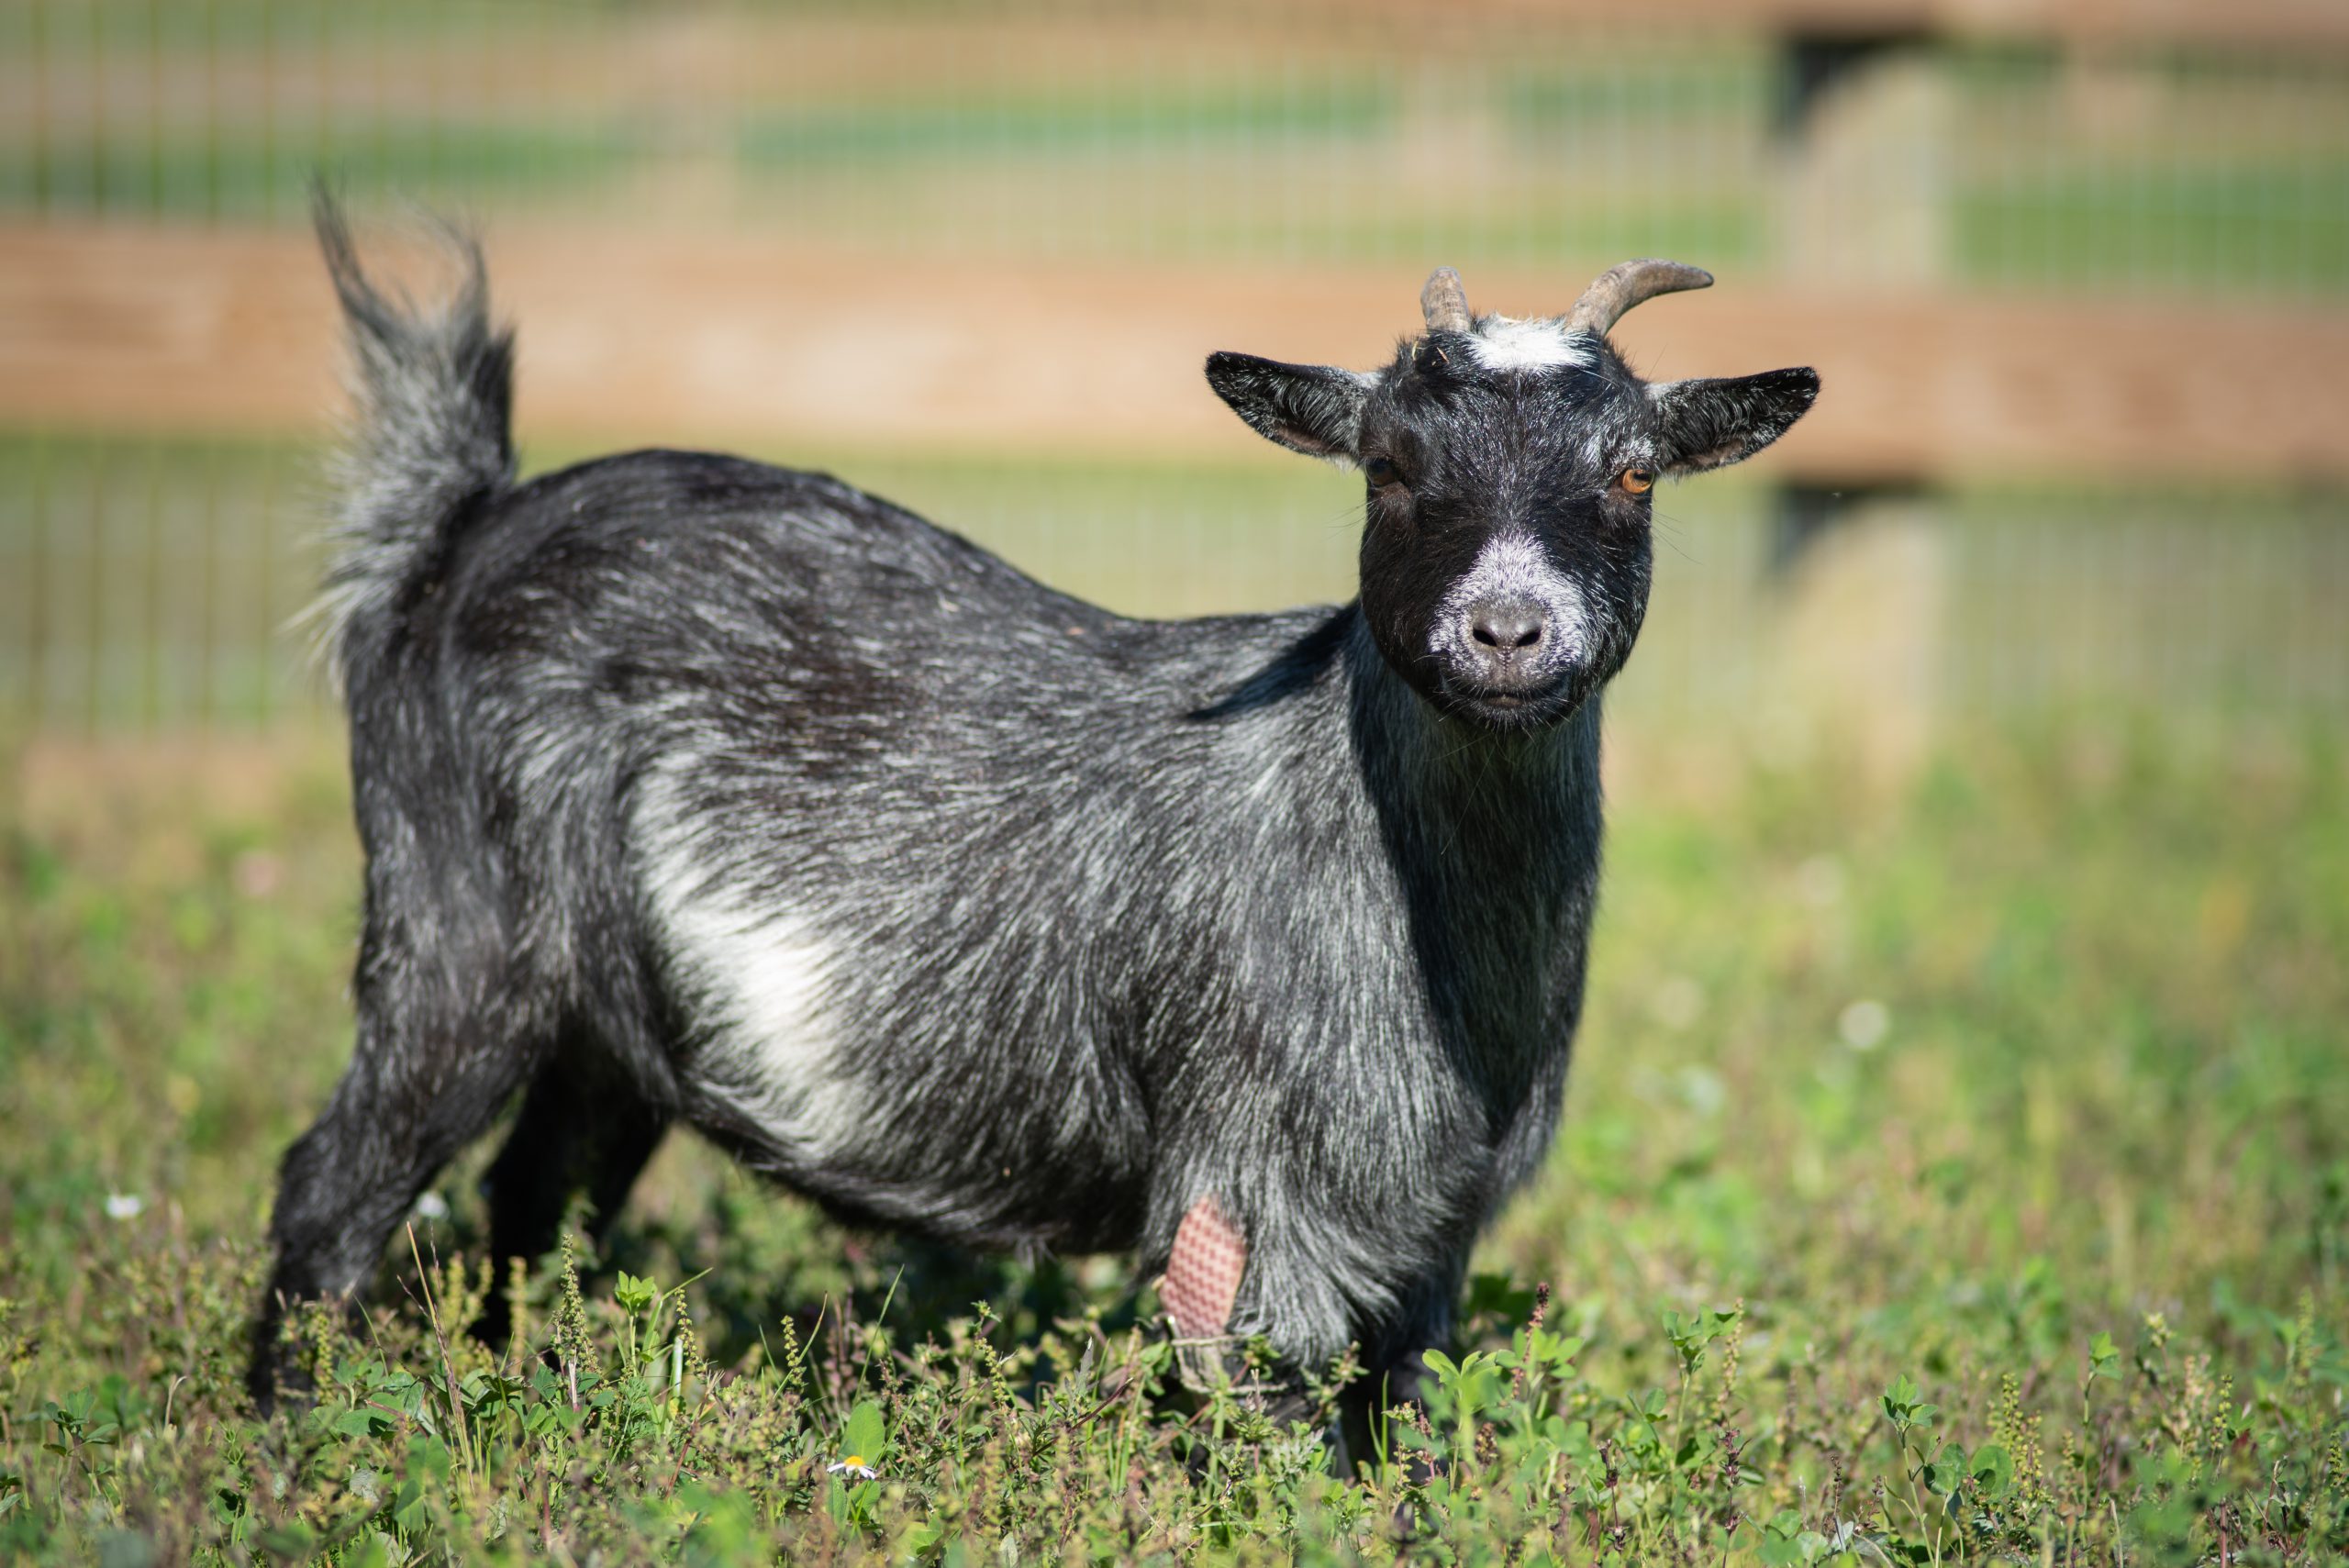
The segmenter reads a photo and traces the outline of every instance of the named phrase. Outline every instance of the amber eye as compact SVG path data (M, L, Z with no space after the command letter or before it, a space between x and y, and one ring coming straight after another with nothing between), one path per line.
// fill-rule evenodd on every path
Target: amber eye
M1628 494L1640 495L1649 492L1653 487L1656 477L1653 470L1636 466L1624 470L1617 481L1620 487Z
M1402 473L1393 462L1384 457L1373 457L1365 461L1363 471L1369 484L1375 488L1384 488L1403 483Z

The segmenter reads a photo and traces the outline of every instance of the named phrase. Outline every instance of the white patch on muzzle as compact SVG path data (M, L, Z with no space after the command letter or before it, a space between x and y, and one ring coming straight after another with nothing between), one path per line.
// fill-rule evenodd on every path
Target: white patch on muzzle
M1430 635L1430 651L1442 660L1473 660L1477 656L1468 618L1473 606L1486 599L1524 598L1541 606L1546 622L1537 668L1555 670L1568 666L1586 656L1590 621L1583 591L1573 578L1559 570L1535 538L1521 532L1506 532L1487 539L1475 561L1445 595Z

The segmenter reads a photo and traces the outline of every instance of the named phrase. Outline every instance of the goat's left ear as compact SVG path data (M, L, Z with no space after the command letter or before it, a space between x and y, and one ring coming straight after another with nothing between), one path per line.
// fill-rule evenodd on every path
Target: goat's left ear
M1670 473L1696 473L1739 462L1762 450L1783 434L1812 406L1820 390L1820 378L1814 370L1807 367L1779 370L1740 378L1696 379L1650 384L1646 392L1661 425L1664 469Z
M1205 371L1210 385L1249 426L1265 438L1297 451L1349 464L1356 460L1362 413L1368 392L1367 383L1353 373L1334 367L1289 364L1239 353L1219 351L1208 357Z

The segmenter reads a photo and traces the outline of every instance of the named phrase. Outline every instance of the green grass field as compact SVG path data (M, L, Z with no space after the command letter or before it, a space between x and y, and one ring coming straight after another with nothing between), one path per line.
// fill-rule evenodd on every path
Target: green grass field
M308 1328L326 1396L315 1411L256 1424L238 1383L275 1156L319 1105L344 1055L357 865L331 747L28 753L0 842L0 1559L28 1562L338 1561L1127 1561L2318 1562L2349 1554L2349 1463L2343 1456L2349 1225L2349 771L2334 736L2247 728L2201 746L2116 722L1966 736L1902 788L1871 795L1831 759L1787 772L1655 743L1624 747L1592 1001L1554 1157L1491 1236L1433 1407L1398 1419L1390 1449L1341 1477L1309 1432L1273 1430L1238 1402L1173 1395L1150 1289L1119 1259L988 1262L843 1231L682 1137L662 1152L602 1259L484 1273L477 1151L398 1241L363 1329ZM521 1298L520 1342L483 1347L454 1330L486 1289Z

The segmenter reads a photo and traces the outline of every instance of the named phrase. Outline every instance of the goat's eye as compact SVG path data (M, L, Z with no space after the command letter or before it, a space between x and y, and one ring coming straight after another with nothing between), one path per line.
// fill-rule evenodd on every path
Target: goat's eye
M1403 475L1397 465L1386 457L1378 456L1365 460L1363 472L1369 484L1375 488L1386 488L1403 483Z
M1644 467L1633 466L1623 471L1617 480L1618 486L1630 495L1641 495L1649 492L1653 487L1656 476L1654 471Z

